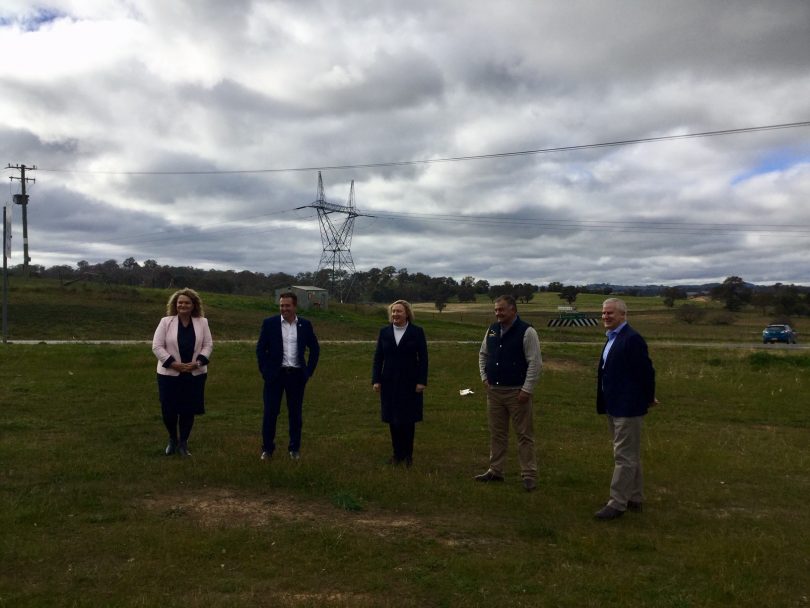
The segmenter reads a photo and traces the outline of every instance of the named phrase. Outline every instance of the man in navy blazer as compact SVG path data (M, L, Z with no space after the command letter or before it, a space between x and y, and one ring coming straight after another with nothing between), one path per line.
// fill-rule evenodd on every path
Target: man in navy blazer
M280 294L279 300L280 314L264 320L256 348L258 366L264 380L263 398L264 408L262 431L263 443L261 460L269 460L275 449L276 422L279 415L282 396L285 392L289 422L289 438L288 450L290 458L297 460L300 456L303 399L306 383L315 371L319 356L319 344L310 322L296 315L297 297L294 293L289 292ZM304 354L308 351L308 360Z
M606 505L595 514L596 519L609 520L622 516L626 510L641 511L643 502L643 482L641 462L641 429L643 417L651 406L655 405L655 372L649 356L646 341L626 322L627 310L625 302L617 298L609 298L603 302L602 313L603 324L606 330L607 340L599 360L597 390L597 413L606 414L613 439L614 469L610 491L610 498Z

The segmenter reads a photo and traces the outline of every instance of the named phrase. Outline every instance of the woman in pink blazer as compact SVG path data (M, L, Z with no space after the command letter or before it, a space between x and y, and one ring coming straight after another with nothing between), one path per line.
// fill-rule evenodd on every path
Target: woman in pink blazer
M165 451L166 456L178 453L182 456L190 456L188 441L194 422L195 415L204 414L204 389L207 376L207 367L213 347L213 341L200 297L194 290L186 288L173 293L167 304L167 316L161 319L153 337L152 350L157 358L157 380L163 420L169 435L169 441Z

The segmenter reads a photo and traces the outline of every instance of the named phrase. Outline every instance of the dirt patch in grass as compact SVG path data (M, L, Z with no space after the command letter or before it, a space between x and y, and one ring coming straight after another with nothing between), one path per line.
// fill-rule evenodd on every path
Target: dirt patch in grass
M579 372L585 369L589 369L593 366L583 364L580 362L568 359L543 358L543 371L549 371L565 373L572 373Z
M381 598L368 593L331 590L315 592L282 592L265 589L257 589L236 594L226 593L208 593L198 596L191 595L187 597L187 605L194 606L226 605L231 606L272 606L276 608L300 608L309 606L316 607L360 607L385 605Z
M284 593L272 594L275 600L276 605L285 606L372 606L379 604L379 599L369 594L364 594L340 592L332 591L334 592L308 593Z
M382 537L388 537L395 534L410 534L428 538L448 547L465 547L493 543L496 539L466 536L462 531L449 531L454 526L449 522L420 519L368 509L358 512L344 510L325 502L309 501L300 497L279 493L263 497L244 495L225 489L206 489L180 496L173 495L145 497L138 502L148 510L161 513L168 518L191 518L204 526L213 527L243 526L256 527L272 526L282 522L308 523L364 530Z
M179 496L167 496L149 497L142 500L143 504L151 510L164 513L168 517L187 516L199 521L203 526L247 526L258 527L270 525L279 521L324 523L366 528L384 536L390 530L406 530L417 527L420 522L413 518L366 511L358 512L348 512L326 503L308 502L300 498L277 493L269 497L242 496L226 489L210 489Z

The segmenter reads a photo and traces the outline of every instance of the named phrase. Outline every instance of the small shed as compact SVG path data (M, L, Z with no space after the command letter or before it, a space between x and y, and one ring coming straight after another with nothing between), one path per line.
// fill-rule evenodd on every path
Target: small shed
M288 286L290 287L275 289L275 298L277 303L281 293L291 292L296 294L298 300L297 307L300 310L316 309L325 310L328 308L328 291L322 288L311 286Z

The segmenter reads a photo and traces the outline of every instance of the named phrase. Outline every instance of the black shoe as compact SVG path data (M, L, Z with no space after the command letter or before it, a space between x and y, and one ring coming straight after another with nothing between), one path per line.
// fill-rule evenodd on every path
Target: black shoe
M504 477L496 474L490 470L488 471L482 474L478 475L474 477L475 481L482 482L504 482Z
M413 458L409 456L410 457L406 457L404 461L406 467L409 468L413 465Z
M394 456L392 456L387 460L387 464L393 466L398 466L402 464L403 462L404 461Z
M535 491L537 486L536 484L536 480L531 478L524 478L522 483L525 491L530 492Z
M177 444L177 453L181 456L186 457L190 457L191 453L189 452L188 447L187 441L182 441Z
M643 503L641 502L632 501L628 501L627 505L627 509L628 511L637 512L642 512L643 510Z
M606 505L594 514L595 518L599 520L611 520L616 519L622 516L625 513L608 505Z
M169 439L169 441L165 449L165 455L168 456L175 454L177 449L177 444L176 440L172 439Z

